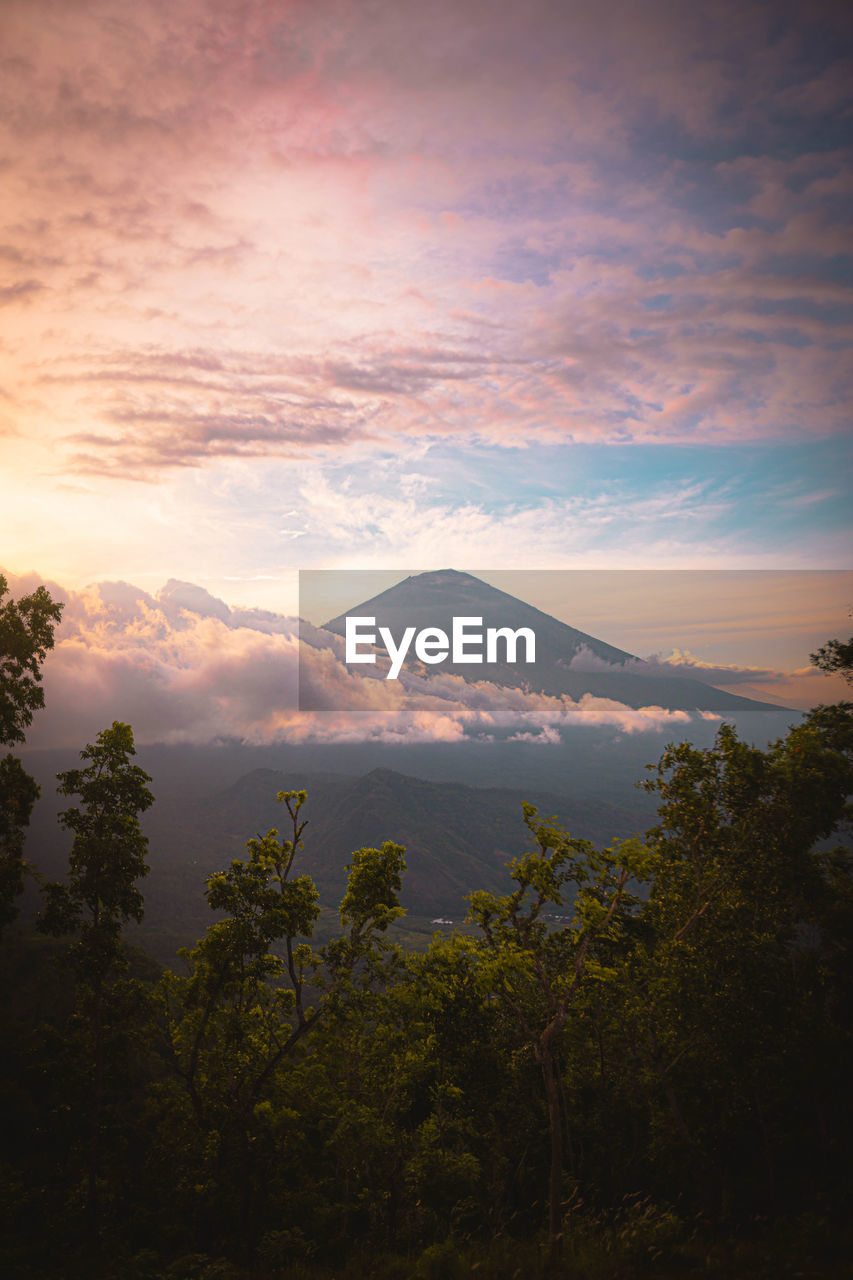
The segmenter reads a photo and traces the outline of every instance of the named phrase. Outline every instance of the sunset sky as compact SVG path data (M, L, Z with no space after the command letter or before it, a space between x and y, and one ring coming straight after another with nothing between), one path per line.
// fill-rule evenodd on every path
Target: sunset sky
M2 225L0 233L0 566L17 575L33 571L70 589L120 579L154 595L169 578L192 582L234 605L292 613L298 567L838 569L851 565L849 400L853 335L853 179L850 158L853 16L842 4L498 0L162 0L5 0L0 17Z

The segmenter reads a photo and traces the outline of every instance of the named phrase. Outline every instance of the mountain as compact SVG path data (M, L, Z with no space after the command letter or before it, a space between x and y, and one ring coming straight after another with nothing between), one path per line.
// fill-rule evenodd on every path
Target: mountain
M321 939L332 932L353 851L391 840L405 846L407 868L401 900L411 914L406 924L427 939L436 916L461 921L466 913L465 895L478 888L507 892L512 886L505 863L531 846L522 817L522 800L535 804L543 816L557 815L571 833L604 845L613 838L644 830L652 821L654 802L644 793L629 790L621 804L585 794L555 794L536 787L472 787L457 782L429 781L380 766L358 776L289 767L287 771L257 767L231 784L203 794L161 795L142 821L149 843L150 873L141 884L145 899L145 917L141 930L131 932L156 958L172 964L178 946L191 945L214 919L204 899L205 878L245 855L246 840L274 828L286 836L288 814L276 800L278 790L305 789L309 796L303 815L308 819L298 871L310 874L317 884L325 912L317 933ZM65 874L69 839L57 833L54 804L40 813L27 842L27 855L49 879Z
M330 936L346 879L345 866L355 849L390 839L406 846L408 868L402 897L410 912L405 927L428 937L435 916L463 917L465 894L476 888L504 890L509 886L504 863L527 847L520 802L525 799L600 846L617 836L645 830L654 820L654 799L633 786L672 738L710 746L717 724L694 716L689 722L666 725L655 719L645 732L627 733L611 725L565 724L557 741L537 742L500 737L451 741L297 741L253 745L235 740L206 745L152 744L139 746L138 761L152 776L157 803L142 819L150 841L151 874L142 884L147 910L139 940L160 959L174 964L175 948L195 941L213 920L204 898L204 878L245 853L245 840L274 826L283 831L285 814L274 798L279 789L305 788L308 792L305 868L317 881L324 909L317 934ZM787 729L792 712L721 692L697 680L649 675L632 655L565 624L470 575L447 571L414 576L351 611L375 617L399 636L404 626L450 628L453 616L482 616L485 626L533 627L537 637L537 662L523 677L532 688L578 698L587 692L633 706L661 705L688 711L698 708L718 711L735 721L743 740L761 746ZM27 750L25 764L43 788L31 825L25 854L51 879L66 873L70 836L56 827L56 814L68 801L56 795L55 775L78 764L77 750ZM583 671L568 664L577 653L588 652L602 670ZM510 686L521 683L518 672L507 667L489 677ZM477 667L457 666L456 674L476 679ZM29 911L38 910L38 894L30 890ZM344 625L340 617L326 626L339 634Z
M584 797L559 796L530 788L474 787L452 782L434 782L402 774L389 768L377 768L362 776L255 769L219 793L196 800L156 805L145 824L151 843L152 867L199 866L198 875L205 875L244 854L246 839L275 827L285 834L288 813L276 800L277 791L304 788L307 792L304 869L317 880L325 904L337 906L346 884L345 866L354 850L392 840L407 847L407 870L402 902L420 913L463 910L463 895L478 887L507 887L505 861L523 850L527 836L520 807L525 798L549 815L557 812L573 833L602 843L637 830L652 813L652 805L637 803L636 792L623 807Z
M471 682L485 679L504 687L526 687L533 691L577 700L587 694L620 702L631 707L662 706L672 710L728 712L771 709L770 705L720 690L698 679L664 675L628 653L556 619L467 573L447 569L414 575L348 611L348 615L375 617L377 627L386 626L398 640L406 627L439 627L450 635L453 617L470 616L483 618L483 627L532 628L536 637L536 663L473 665L442 662L440 666L425 667L411 656L405 660L404 667L428 676L439 671L458 675ZM325 622L324 629L339 635L345 634L345 613ZM582 656L584 665L570 665Z
M467 573L446 569L413 575L362 604L349 610L348 614L375 616L378 625L390 626L396 636L407 626L423 627L437 626L450 633L453 616L482 616L484 626L530 627L536 632L538 667L540 647L546 652L559 652L567 661L586 648L597 658L609 664L621 664L638 661L632 655L559 621L530 605ZM346 613L324 624L325 629L344 635ZM469 666L457 667L442 663L442 669L453 669L460 674L471 670Z

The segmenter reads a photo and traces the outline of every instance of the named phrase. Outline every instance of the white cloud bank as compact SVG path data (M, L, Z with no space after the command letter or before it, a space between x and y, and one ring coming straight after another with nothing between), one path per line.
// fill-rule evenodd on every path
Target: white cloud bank
M669 655L654 653L645 659L624 663L623 671L649 677L669 678L678 676L700 681L715 688L762 702L777 703L780 707L807 710L820 702L833 702L848 699L851 691L841 677L829 677L814 666L801 667L791 671L781 671L772 667L746 666L708 662L688 649L674 648ZM573 671L595 673L611 669L603 659L584 646L574 656L568 666Z
M66 603L63 619L44 669L46 708L35 720L27 741L33 747L82 746L116 718L133 724L137 741L206 743L235 738L256 744L283 741L339 741L431 742L500 737L546 744L559 741L560 728L576 725L611 728L622 733L662 730L690 722L688 713L651 706L635 709L612 700L586 695L577 701L463 680L447 673L426 677L404 672L395 683L352 674L342 663L342 639L302 624L296 619L260 609L233 609L198 586L171 580L154 596L125 582L107 582L73 593L48 582L52 594ZM322 692L327 710L298 711L299 660L313 688ZM13 598L39 585L39 577L8 577Z

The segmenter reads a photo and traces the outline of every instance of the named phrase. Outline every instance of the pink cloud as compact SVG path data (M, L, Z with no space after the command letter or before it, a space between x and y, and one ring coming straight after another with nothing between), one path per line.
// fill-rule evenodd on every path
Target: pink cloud
M441 674L427 678L403 671L399 682L360 678L343 665L340 638L270 612L232 609L199 587L172 581L155 597L126 583L107 583L79 592L53 592L67 601L65 615L44 669L46 709L39 714L28 737L29 747L82 746L115 718L132 723L138 742L211 742L234 737L254 744L281 741L455 741L463 738L532 737L546 744L558 741L560 728L572 726L610 727L622 733L657 732L689 724L689 714L653 706L634 709L614 701L586 695L576 702ZM323 693L328 710L297 711L298 662L308 665L302 675ZM9 581L14 596L36 584L33 578Z
M228 458L334 456L363 445L386 449L395 439L454 438L510 445L567 440L717 442L824 434L842 428L851 323L830 312L850 291L803 264L782 270L781 257L806 253L823 262L851 251L850 229L836 211L851 181L844 152L810 148L809 124L842 109L844 67L795 76L802 31L793 12L778 32L765 5L717 2L711 12L665 3L488 5L399 1L367 7L330 0L285 5L142 1L127 10L107 3L67 7L35 0L6 7L3 146L10 198L2 234L0 294L20 332L3 355L3 372L26 430L53 443L59 466L78 472L143 478ZM793 119L803 136L797 154L777 145ZM804 304L782 323L771 308ZM829 29L844 18L822 12ZM659 266L682 271L655 279Z

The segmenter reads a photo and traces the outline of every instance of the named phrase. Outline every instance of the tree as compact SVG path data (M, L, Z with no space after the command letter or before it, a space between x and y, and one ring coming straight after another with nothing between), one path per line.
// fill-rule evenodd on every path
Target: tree
M845 642L838 639L832 639L810 656L810 663L828 674L839 673L849 683L853 683L853 636L849 641Z
M41 668L48 650L54 647L54 627L59 623L63 605L53 600L44 585L16 601L1 602L8 591L7 579L0 573L0 742L11 744L24 741L26 728L32 723L34 712L44 707L44 693L41 687Z
M537 844L536 851L512 862L509 871L518 888L504 897L481 891L470 895L470 918L482 929L483 980L516 1019L541 1071L548 1112L551 1151L548 1195L550 1236L555 1246L562 1234L563 1143L557 1059L559 1036L586 983L606 981L610 973L604 958L604 948L620 936L624 914L636 907L636 900L626 892L631 876L644 881L650 874L653 859L638 839L617 841L600 853L587 841L575 838L552 822L542 822L532 804L523 804L524 820ZM570 913L559 928L549 927L545 908L562 907Z
M293 1111L283 1096L282 1068L287 1065L292 1073L302 1043L317 1022L344 1001L357 971L369 968L378 937L402 912L397 901L403 867L403 848L388 841L379 849L360 849L352 855L348 885L340 910L345 933L320 954L309 943L320 910L318 892L309 874L293 874L303 847L305 791L281 791L276 798L288 810L289 833L282 839L276 829L247 842L247 857L208 877L206 895L210 908L224 913L193 949L181 953L191 969L187 978L166 972L159 988L162 1043L173 1084L160 1087L164 1120L160 1132L178 1160L189 1162L186 1185L204 1191L209 1231L221 1232L233 1216L235 1237L248 1249L271 1195L271 1178L255 1176L263 1155L272 1167L281 1133L293 1122Z
M646 836L657 858L657 875L642 917L638 940L624 972L620 1016L638 1084L648 1093L657 1157L669 1166L685 1199L693 1182L704 1212L727 1213L740 1201L753 1205L763 1184L766 1209L779 1203L783 1179L794 1189L799 1162L790 1156L792 1115L805 1111L793 1083L812 1079L816 1037L830 1034L828 1019L815 1018L828 981L821 953L832 939L834 915L850 892L850 856L823 844L849 815L848 797L853 791L853 705L819 708L765 751L740 741L732 725L722 725L713 746L703 750L686 743L668 747L646 786L660 795L659 822Z
M54 642L54 628L59 623L63 606L52 599L44 586L16 601L2 601L8 590L7 579L0 573L0 744L21 743L36 711L44 706L44 693L41 687L41 667ZM8 754L0 761L0 931L18 915L15 900L23 891L25 866L23 855L25 832L40 789L15 756Z
M16 900L23 891L26 866L23 855L25 832L34 805L40 793L39 785L24 769L19 759L10 753L0 760L0 931L18 915Z
M68 808L58 816L62 826L73 833L68 884L51 883L45 886L47 903L41 924L44 931L59 934L79 931L75 954L79 968L89 982L102 981L120 957L120 929L129 920L142 921L144 901L135 881L149 873L145 859L148 844L138 818L155 800L146 785L152 778L130 760L135 754L132 726L114 720L111 728L100 732L94 745L88 744L80 754L87 767L58 773L60 795L80 797L81 805Z
M135 882L149 872L145 859L148 844L138 818L155 800L147 786L151 779L131 758L136 754L130 725L116 721L81 752L85 767L58 774L60 794L79 797L81 803L60 813L60 824L73 833L67 884L52 882L45 885L46 904L38 927L53 935L77 934L70 951L76 974L76 1014L82 1031L81 1060L91 1066L87 1169L87 1205L91 1246L96 1248L99 1225L99 1179L101 1159L101 1135L110 998L119 995L118 984L109 981L125 967L120 930L127 921L143 919L143 898Z

